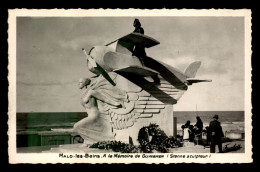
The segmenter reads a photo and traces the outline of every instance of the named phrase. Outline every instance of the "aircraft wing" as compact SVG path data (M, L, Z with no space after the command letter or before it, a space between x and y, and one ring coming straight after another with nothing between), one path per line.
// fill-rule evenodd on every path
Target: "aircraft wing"
M204 82L212 82L212 80L201 79L190 78L186 79L186 80L188 84L188 85L192 85L193 83Z
M160 42L146 35L138 33L133 32L120 38L106 45L107 46L108 46L113 43L117 41L121 41L133 44L142 44L147 48L149 48L156 45L160 44Z
M156 75L159 73L155 71L145 67L135 66L129 66L127 67L126 67L118 69L112 70L115 72L120 74L121 73L126 73L135 74L139 76L146 77Z
M183 83L185 82L187 77L183 73L171 66L160 61L159 61L147 56L148 57L144 58L143 59L145 66L151 69L156 71L166 80L173 85L176 85L178 83Z
M160 42L150 37L143 34L137 33L131 32L133 33L131 33L120 38L106 45L107 46L115 48L116 53L117 52L126 54L131 55L133 51L135 45L142 45L146 48L149 48L154 46L160 44Z
M135 32L131 33L119 39L118 40L126 42L131 42L133 44L141 44L145 46L143 47L149 48L156 45L160 44L160 42L150 37L143 34L137 33L133 33Z

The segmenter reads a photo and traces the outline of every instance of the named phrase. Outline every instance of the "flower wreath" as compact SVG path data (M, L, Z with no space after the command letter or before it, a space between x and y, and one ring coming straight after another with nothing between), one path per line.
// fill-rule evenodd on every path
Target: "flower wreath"
M168 152L168 148L179 147L180 145L180 143L173 137L168 137L163 130L161 130L157 124L150 124L149 126L143 127L139 130L138 136L138 140L140 144L141 151L146 153L150 153L154 150L164 153Z

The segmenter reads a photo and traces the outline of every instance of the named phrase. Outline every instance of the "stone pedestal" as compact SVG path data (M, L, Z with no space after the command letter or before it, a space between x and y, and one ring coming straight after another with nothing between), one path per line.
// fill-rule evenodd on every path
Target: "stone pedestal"
M133 142L135 145L139 145L139 144L137 140L139 131L142 127L147 126L151 123L154 123L158 125L167 135L168 136L174 136L176 137L177 132L177 128L176 121L177 123L176 117L174 121L173 112L173 105L165 105L167 106L163 109L161 111L159 114L154 114L152 117L148 118L139 118L132 127L126 129L120 130L114 130L114 131L116 134L115 138L117 141L121 141L127 143L129 143L129 138L130 136L133 140Z

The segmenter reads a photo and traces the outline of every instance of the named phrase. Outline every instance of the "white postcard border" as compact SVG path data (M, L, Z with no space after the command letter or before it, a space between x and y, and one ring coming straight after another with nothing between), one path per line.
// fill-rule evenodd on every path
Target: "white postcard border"
M85 10L79 9L63 10L65 9L39 10L15 9L13 10L9 10L9 15L8 22L9 26L8 31L8 41L9 47L8 51L9 59L8 71L9 89L8 95L9 99L8 118L9 116L8 125L9 129L8 130L9 141L8 142L9 162L13 164L20 163L150 163L148 164L155 163L193 163L191 162L200 163L247 163L252 162L252 115L251 111L252 107L251 102L252 83L251 78L251 53L252 55L251 46L251 11L247 9L235 10L222 9L220 10L211 9L195 10L187 9L179 10L175 9L145 10L132 9L122 10L118 9L114 10L110 9L105 10L103 9L93 9ZM164 155L164 158L142 158L143 154L139 154L141 158L108 158L108 152L105 158L60 158L58 153L17 153L16 150L16 17L23 17L21 16L40 17L78 17L101 16L113 17L132 16L209 16L243 16L245 20L245 134L245 153L225 154L221 154L199 153L195 154L185 153L173 153L175 155L179 155L179 158L169 158L172 153L157 154L151 154L154 155ZM132 155L135 157L136 154L121 154L124 155ZM103 157L104 154L94 154ZM186 158L189 154L192 158ZM208 158L201 158L207 155ZM185 158L181 158L184 154ZM67 153L68 156L71 155Z

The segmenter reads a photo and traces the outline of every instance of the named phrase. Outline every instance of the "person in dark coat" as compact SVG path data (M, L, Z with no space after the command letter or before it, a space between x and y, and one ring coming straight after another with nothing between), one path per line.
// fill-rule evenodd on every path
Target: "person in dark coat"
M202 132L203 128L203 123L200 117L198 116L196 117L197 121L195 125L198 130L198 132Z
M211 138L210 141L211 139L210 149L210 153L215 153L215 145L218 145L219 152L221 153L222 151L222 142L221 138L225 136L224 135L222 129L221 124L218 120L218 115L214 115L214 120L210 122L209 129Z
M206 137L207 141L206 145L208 146L210 142L210 133L208 125L206 128L205 126L206 130Z
M200 117L198 116L196 117L197 121L196 124L194 126L195 129L194 130L195 135L194 140L196 145L200 144L201 146L202 142L202 137L203 123Z
M185 126L184 124L185 128L189 128L190 126L190 121L188 121L190 120L186 121Z
M193 125L189 125L189 129L190 133L189 131L190 136L189 137L189 141L192 142L194 141L194 135L195 137L194 133L195 135L194 130L194 126Z

